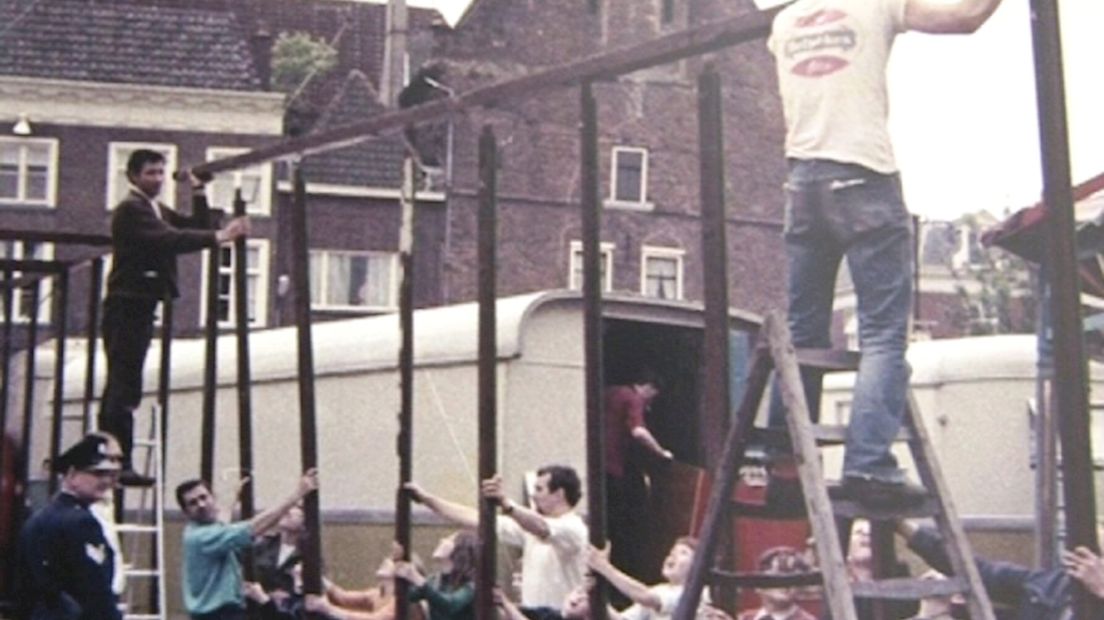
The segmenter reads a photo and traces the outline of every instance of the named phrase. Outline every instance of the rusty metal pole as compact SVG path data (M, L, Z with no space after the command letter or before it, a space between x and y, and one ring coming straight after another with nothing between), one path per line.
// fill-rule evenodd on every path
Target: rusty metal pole
M97 257L91 261L87 312L88 320L86 328L86 362L84 392L82 406L82 434L86 434L90 431L92 412L92 405L95 398L95 380L97 341L99 324L100 292L102 288L104 261L102 257Z
M707 66L698 79L701 223L703 263L704 313L703 355L704 359L703 425L712 440L706 442L707 462L711 468L717 463L723 448L722 441L730 421L728 296L726 216L724 190L723 102L719 75L712 66Z
M65 351L65 343L68 333L68 319L67 315L69 284L69 275L68 270L63 270L56 275L56 282L57 290L54 297L55 319L56 330L54 375L53 380L53 404L50 448L50 462L54 464L60 452L62 429L63 414ZM48 479L48 487L51 495L57 490L59 481L57 476L50 475Z
M216 406L218 383L217 374L218 322L218 294L220 259L221 248L217 246L208 250L207 259L205 313L205 358L202 403L201 444L201 478L210 483L214 483L214 467ZM209 214L208 225L212 228L216 227L217 218L213 212Z
M1058 8L1056 0L1031 0L1031 11L1045 203L1048 210L1047 246L1049 250L1046 267L1051 285L1054 326L1055 373L1054 391L1062 455L1062 477L1068 548L1083 545L1099 551L1096 531L1086 358L1084 354L1078 268L1077 263L1067 124ZM1081 587L1076 587L1074 615L1080 620L1098 617L1103 604Z
M723 106L720 77L712 66L707 66L698 78L698 98L700 187L704 298L703 364L703 426L711 440L706 442L708 466L715 471L724 461L724 439L730 426L728 294L726 220L724 193ZM676 617L692 618L700 600L703 585L711 568L719 537L715 535L710 540L703 537L687 584ZM713 533L723 529L713 524L702 532ZM715 487L717 492L724 492L728 485ZM713 484L722 485L722 477L718 477ZM735 472L722 471L735 479Z
M255 514L255 485L252 481L253 467L251 376L249 333L250 311L248 293L248 249L245 237L240 237L234 241L234 309L237 352L237 394L238 406L239 476L251 476L251 482L243 486L241 493L241 518L246 521ZM243 573L246 581L254 581L255 568L251 551L247 549L243 559ZM235 191L233 211L235 217L246 216L246 205L239 186Z
M597 107L590 82L585 82L580 88L580 99L582 120L580 138L581 215L583 256L584 340L585 391L587 440L587 485L590 543L599 548L604 548L607 540L605 472L604 453L605 443L605 429L603 403L602 273L600 268L601 204L599 193L599 173ZM606 620L607 594L605 580L598 580L598 585L590 594L590 608L593 620Z
M311 318L308 217L307 218L306 183L301 166L296 161L293 178L294 196L291 218L292 274L298 350L298 385L299 389L301 458L304 471L317 467L318 462ZM304 501L305 526L307 531L303 553L303 576L304 592L308 594L318 594L322 592L320 565L320 524L319 491L307 495Z
M12 307L14 298L13 286L8 286L14 274L11 269L3 269L4 285L2 293L3 313L3 325L0 334L0 357L2 357L2 367L0 377L0 468L6 463L4 454L6 447L10 386L11 379L10 368L13 311Z
M496 272L497 174L498 156L496 140L490 125L483 127L479 142L479 212L478 217L479 357L478 380L479 424L479 480L485 480L497 474L497 424L496 377L497 355L496 326ZM497 503L493 500L479 497L479 535L481 546L476 592L478 597L476 611L478 620L493 620L497 618L493 588L495 584L497 543L495 523Z
M31 291L30 300L30 309L27 334L27 352L24 382L22 433L21 440L22 451L20 472L25 489L30 477L30 460L34 413L35 363L38 329L38 306L40 298L40 280L36 279L30 286Z
M411 552L411 504L409 495L403 492L403 486L412 480L413 454L413 350L414 346L413 307L413 294L414 184L414 160L408 156L403 163L403 190L401 195L402 221L400 228L399 250L402 277L399 292L399 317L401 336L399 356L400 386L400 399L398 448L399 468L399 486L396 496L396 507L395 540L403 547L403 560L409 560ZM405 579L395 579L396 601L406 601L409 584ZM399 604L395 608L396 620L407 620L409 605Z

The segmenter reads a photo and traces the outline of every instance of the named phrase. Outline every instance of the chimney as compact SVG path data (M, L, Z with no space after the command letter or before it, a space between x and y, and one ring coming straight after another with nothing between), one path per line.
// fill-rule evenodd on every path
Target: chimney
M380 102L391 107L397 107L399 94L407 82L407 61L408 12L405 0L389 0L386 9L386 35L384 60L380 78Z
M267 21L258 18L255 31L250 40L250 45L255 67L262 89L266 91L271 90L272 56L272 49L273 39Z

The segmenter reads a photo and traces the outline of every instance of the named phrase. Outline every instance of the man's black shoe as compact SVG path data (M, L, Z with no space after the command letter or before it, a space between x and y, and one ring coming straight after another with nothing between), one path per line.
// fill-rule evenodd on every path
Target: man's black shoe
M156 482L154 478L140 474L132 469L128 468L123 470L119 474L118 482L121 486L132 487L148 487L153 486Z
M855 501L869 508L884 510L902 508L910 508L920 505L928 496L926 489L921 486L902 481L894 482L856 477L845 477L839 486L831 488L829 494L832 499L843 499Z

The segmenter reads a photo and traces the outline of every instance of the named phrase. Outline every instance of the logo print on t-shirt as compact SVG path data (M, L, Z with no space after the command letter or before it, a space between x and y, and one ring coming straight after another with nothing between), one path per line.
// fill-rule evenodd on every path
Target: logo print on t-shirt
M790 69L793 74L804 77L820 77L834 73L850 65L848 57L852 56L857 45L857 33L843 22L849 16L844 11L829 9L815 12L797 19L794 24L794 34L785 42L784 55L793 62Z

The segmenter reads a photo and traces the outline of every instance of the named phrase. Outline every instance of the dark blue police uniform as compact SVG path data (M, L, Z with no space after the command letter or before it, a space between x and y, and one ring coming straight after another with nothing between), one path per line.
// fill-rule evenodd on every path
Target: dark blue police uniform
M86 503L67 493L61 491L46 506L27 521L20 533L18 545L19 557L19 599L24 617L34 620L121 620L121 615L117 607L117 598L112 589L115 555L104 535L102 527Z

